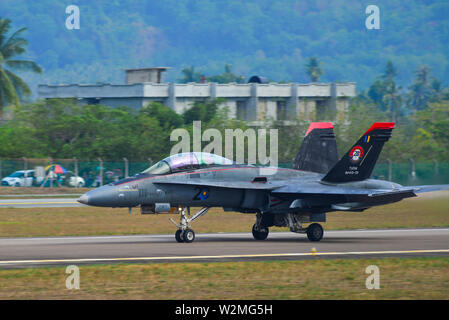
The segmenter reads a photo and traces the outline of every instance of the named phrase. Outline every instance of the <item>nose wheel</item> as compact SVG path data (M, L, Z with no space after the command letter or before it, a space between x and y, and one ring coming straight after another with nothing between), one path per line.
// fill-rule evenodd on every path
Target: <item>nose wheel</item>
M195 238L195 232L191 229L187 229L182 232L182 237L184 240L184 242L189 243L193 242Z
M175 238L178 243L187 242L185 243L190 243L194 241L195 237L195 232L191 229L189 228L185 230L178 229L175 233Z
M188 243L192 243L195 239L195 233L190 227L190 223L198 218L203 215L206 214L210 207L205 207L203 208L190 218L186 214L190 212L189 208L185 208L179 207L178 210L180 213L180 222L178 225L171 217L170 220L174 225L178 227L178 229L175 233L175 238L178 243L182 243L183 242Z
M182 236L182 230L178 229L175 233L175 238L178 243L180 243L184 242Z

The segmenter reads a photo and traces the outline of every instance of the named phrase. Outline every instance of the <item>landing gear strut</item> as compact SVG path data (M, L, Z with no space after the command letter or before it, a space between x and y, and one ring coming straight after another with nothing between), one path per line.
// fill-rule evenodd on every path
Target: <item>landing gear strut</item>
M190 223L198 218L203 215L206 214L210 207L205 207L203 208L190 218L189 219L190 213L190 208L182 207L178 207L178 211L180 214L180 222L178 225L171 217L170 220L174 225L178 227L178 229L175 233L175 238L177 242L182 243L180 242L190 243L194 241L195 237L195 233L190 227Z
M301 222L296 215L292 214L287 214L285 217L285 223L290 229L290 231L297 233L306 233L309 240L310 241L315 242L320 241L323 237L324 232L322 227L319 223L314 223L310 224L307 228L303 228Z

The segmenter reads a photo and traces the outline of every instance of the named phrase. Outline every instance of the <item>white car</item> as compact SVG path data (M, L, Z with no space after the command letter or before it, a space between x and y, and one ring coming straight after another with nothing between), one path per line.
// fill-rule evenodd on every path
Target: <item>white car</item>
M80 188L85 186L85 181L82 177L78 176L74 176L76 175L71 171L69 171L65 174L64 178L65 180L65 184L69 186L74 187Z
M24 187L28 187L32 186L35 179L34 170L20 170L14 172L7 177L3 178L1 182L2 187L3 186Z

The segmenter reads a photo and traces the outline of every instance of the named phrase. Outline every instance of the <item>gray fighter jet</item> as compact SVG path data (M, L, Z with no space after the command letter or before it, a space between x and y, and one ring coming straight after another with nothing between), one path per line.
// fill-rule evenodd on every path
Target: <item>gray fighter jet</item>
M253 165L237 164L232 161L217 155L199 152L175 154L160 161L141 173L129 178L94 189L81 196L78 201L84 204L103 207L129 207L130 213L132 207L140 206L142 215L177 211L180 216L179 224L170 219L177 227L175 238L178 242L194 242L195 234L191 227L192 222L203 215L212 207L221 207L226 211L233 211L256 214L256 221L252 229L255 240L263 240L267 238L270 226L289 227L292 232L305 233L310 241L320 241L323 236L323 228L318 222L326 222L326 213L334 211L345 211L360 212L372 207L396 202L409 197L414 197L417 193L449 188L449 185L417 186L405 187L393 182L373 179L369 178L385 142L389 140L395 123L374 123L357 142L339 161L332 123L311 123L302 145L291 169L262 167ZM190 215L190 207L203 207L196 214Z

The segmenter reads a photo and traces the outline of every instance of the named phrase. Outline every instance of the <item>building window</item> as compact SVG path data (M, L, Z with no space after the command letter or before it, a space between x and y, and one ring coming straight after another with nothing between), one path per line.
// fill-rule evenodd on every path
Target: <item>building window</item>
M239 120L246 120L246 105L245 101L237 101L236 106L236 118Z
M276 104L276 114L277 120L287 120L287 112L286 101L277 101Z

